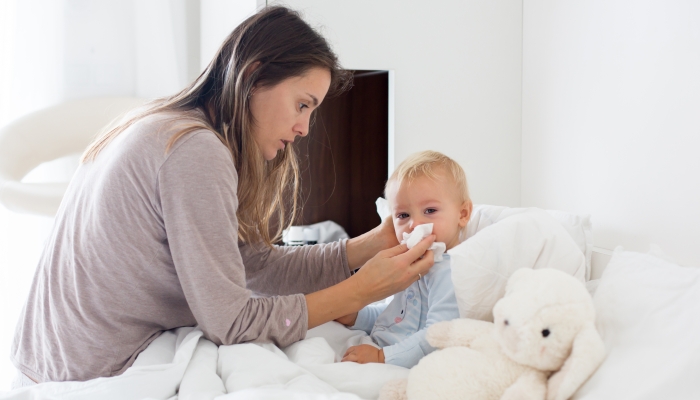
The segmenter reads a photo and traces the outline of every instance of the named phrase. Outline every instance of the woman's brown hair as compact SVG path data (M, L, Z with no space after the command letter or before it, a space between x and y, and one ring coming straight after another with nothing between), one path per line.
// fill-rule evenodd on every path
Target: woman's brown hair
M303 75L311 69L317 67L328 69L332 75L328 96L336 95L348 89L352 83L352 75L340 67L338 60L325 39L300 18L298 12L279 6L263 9L240 24L225 40L208 66L197 79L179 93L150 103L141 111L98 137L88 148L82 157L83 162L93 161L100 151L115 137L137 121L149 115L162 112L201 110L204 116L202 123L185 126L171 138L166 151L182 136L202 128L214 131L231 152L238 175L238 232L240 240L250 243L262 242L269 246L280 237L282 230L294 221L299 211L298 195L300 183L298 162L293 147L289 145L272 161L265 161L252 136L255 123L250 107L250 96L254 88L274 86L286 79Z

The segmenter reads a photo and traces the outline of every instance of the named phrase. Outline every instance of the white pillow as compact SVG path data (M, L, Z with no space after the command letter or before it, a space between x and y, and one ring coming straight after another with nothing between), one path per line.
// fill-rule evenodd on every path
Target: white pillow
M493 321L492 310L494 305L504 295L507 280L517 268L555 268L571 274L583 282L585 278L586 265L584 256L568 233L557 220L543 210L533 209L508 209L501 212L497 223L480 228L479 232L447 252L451 257L452 279L461 317L489 321ZM474 220L481 221L481 217Z
M700 393L700 269L681 266L651 255L616 250L605 269L594 297L597 316L597 326L605 343L608 354L606 360L574 396L575 400L624 399L652 400L661 399L699 399Z
M545 210L549 214L562 224L562 225L570 235L585 257L586 267L585 279L589 281L591 272L591 258L593 246L593 242L591 221L589 215L580 215L554 210ZM473 211L469 222L460 241L461 242L472 236L480 230L508 216L527 211L532 208L512 208L500 206L486 205L474 205ZM376 200L377 211L382 221L391 214L387 201L381 197Z
M591 257L593 245L592 228L589 215L580 215L554 210L545 210L558 221L559 221L570 235L578 247L585 256L586 264L586 280L590 280L591 262ZM469 222L466 229L464 239L471 237L477 232L482 229L509 216L529 210L532 208L513 208L489 205L475 205Z

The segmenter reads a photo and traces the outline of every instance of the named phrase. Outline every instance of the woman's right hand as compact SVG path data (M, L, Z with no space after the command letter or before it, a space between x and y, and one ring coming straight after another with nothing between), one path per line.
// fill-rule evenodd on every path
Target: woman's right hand
M315 327L332 320L341 318L345 321L344 316L355 313L368 304L385 298L405 289L429 271L434 262L433 252L427 250L435 240L435 236L431 235L409 250L405 245L399 245L380 252L372 258L353 276L333 286L320 291L305 295L308 317L308 329Z
M435 240L435 236L431 235L420 242L410 250L403 244L380 252L372 258L350 279L355 281L356 289L367 304L386 298L405 289L427 273L434 264L433 252L428 250Z

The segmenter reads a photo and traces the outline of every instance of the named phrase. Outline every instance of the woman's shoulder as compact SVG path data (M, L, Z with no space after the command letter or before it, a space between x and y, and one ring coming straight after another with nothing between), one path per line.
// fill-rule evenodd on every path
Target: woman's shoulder
M208 128L205 122L192 112L181 113L160 113L147 116L137 120L118 135L100 152L94 161L85 165L83 172L90 174L108 175L120 179L139 179L145 182L152 182L166 170L198 172L206 174L212 171L225 171L227 175L237 175L231 154L215 132Z
M174 136L186 132L181 138L199 136L198 140L218 145L217 147L225 147L214 130L209 127L202 113L196 110L190 110L188 111L167 111L155 113L142 118L135 122L133 126L134 130L142 130L149 131L152 138L156 138L161 141L169 141Z
M211 129L206 122L201 112L194 110L188 111L175 111L161 112L144 117L135 122L129 129L127 141L133 141L132 145L144 149L152 149L161 156L164 163L173 153L186 153L194 157L205 157L213 161L219 159L226 161L231 161L231 153L221 140L218 134Z

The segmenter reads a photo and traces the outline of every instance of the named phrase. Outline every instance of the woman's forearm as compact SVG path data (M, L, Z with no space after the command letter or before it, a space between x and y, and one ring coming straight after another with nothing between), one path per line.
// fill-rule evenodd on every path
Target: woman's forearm
M347 280L323 290L305 295L306 299L308 314L308 330L322 324L352 313L356 312L368 304L366 297L358 289L353 278Z

